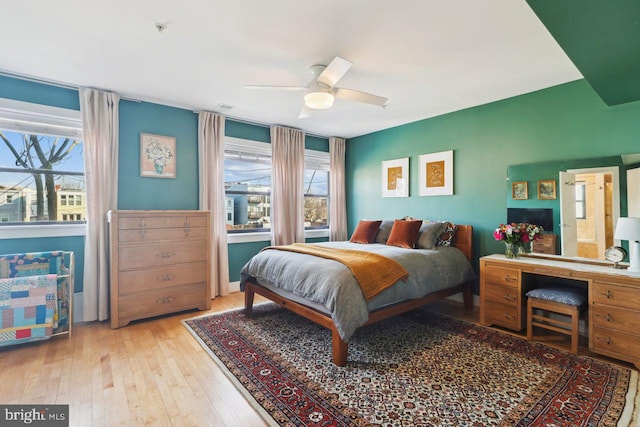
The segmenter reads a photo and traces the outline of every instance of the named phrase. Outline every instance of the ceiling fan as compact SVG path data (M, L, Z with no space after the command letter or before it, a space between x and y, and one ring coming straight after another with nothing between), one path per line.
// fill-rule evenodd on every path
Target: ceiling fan
M314 65L309 69L313 77L307 87L297 86L246 85L244 87L248 89L268 89L291 90L305 90L304 100L304 104L300 113L299 118L306 118L310 116L312 110L317 110L330 108L333 104L336 98L359 102L385 107L387 98L351 89L343 88L335 86L351 67L352 62L336 56L328 66L320 65Z

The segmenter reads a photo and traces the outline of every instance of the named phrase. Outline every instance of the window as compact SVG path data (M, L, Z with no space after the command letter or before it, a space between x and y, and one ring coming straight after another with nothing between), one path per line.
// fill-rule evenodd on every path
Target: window
M5 224L42 224L46 222L81 221L86 218L82 201L85 195L85 185L81 123L79 112L4 99L0 99L0 213Z
M575 187L576 211L576 219L586 219L586 182L576 182Z
M227 229L231 233L270 231L271 225L271 144L233 138L226 138L225 147L225 183L227 222ZM305 229L328 228L329 178L329 153L312 150L305 150L304 194Z

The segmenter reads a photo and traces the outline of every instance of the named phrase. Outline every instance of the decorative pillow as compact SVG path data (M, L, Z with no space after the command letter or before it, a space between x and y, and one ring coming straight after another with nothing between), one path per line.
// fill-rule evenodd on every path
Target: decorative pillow
M361 220L355 230L349 242L355 243L368 244L373 243L379 228L382 222L381 220L373 221Z
M439 237L444 231L446 226L444 222L434 221L428 222L424 221L419 230L417 244L416 246L421 249L435 249Z
M410 249L414 248L417 240L419 230L423 222L420 220L416 221L400 220L395 220L392 227L391 232L386 244L392 246L396 246Z
M457 226L451 222L448 221L444 222L445 227L442 233L438 238L436 245L439 246L452 246L452 241L455 234L457 230Z
M386 244L391 232L392 227L394 222L393 220L383 220L381 225L376 235L375 239L375 243Z

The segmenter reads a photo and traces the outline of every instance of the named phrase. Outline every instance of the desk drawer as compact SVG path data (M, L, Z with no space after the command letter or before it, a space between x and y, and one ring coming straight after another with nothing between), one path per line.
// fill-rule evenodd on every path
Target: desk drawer
M144 228L138 229L122 229L118 231L118 235L120 243L139 242L149 242L167 240L199 240L206 239L207 228L203 227L190 227L186 228L178 228L148 229Z
M487 302L492 301L501 303L506 305L510 305L516 308L519 306L520 302L519 294L517 289L513 287L509 286L498 285L491 283L486 283L485 288L485 293L484 298Z
M628 334L599 327L594 327L590 333L593 335L591 341L593 351L608 354L622 355L624 360L634 359L640 361L640 336Z
M598 304L613 305L620 307L638 310L640 307L640 288L636 288L621 286L598 282L594 282L592 285L591 295L593 304Z
M513 287L518 287L520 279L520 271L516 269L497 266L488 264L483 272L485 281L488 287L489 283L506 286Z
M189 215L159 216L154 216L151 214L148 216L128 216L120 214L118 225L120 230L127 229L147 229L158 228L162 229L169 228L203 227L207 226L207 219L206 215L201 214L193 216Z
M523 327L521 320L519 317L520 311L519 306L486 301L485 310L485 321L487 325L495 324L506 327L513 330L521 330Z
M632 334L636 334L640 333L640 311L604 305L596 304L592 306L592 314L593 326L615 330Z

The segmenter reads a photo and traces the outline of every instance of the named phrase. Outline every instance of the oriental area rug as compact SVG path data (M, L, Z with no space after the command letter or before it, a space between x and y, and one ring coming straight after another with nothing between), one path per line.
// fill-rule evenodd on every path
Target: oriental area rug
M638 421L638 371L573 354L473 324L442 316L423 310L418 310L359 329L350 341L347 367L337 367L331 363L331 331L270 303L254 306L254 317L247 317L239 310L187 320L184 324L270 425L327 426L635 426Z

